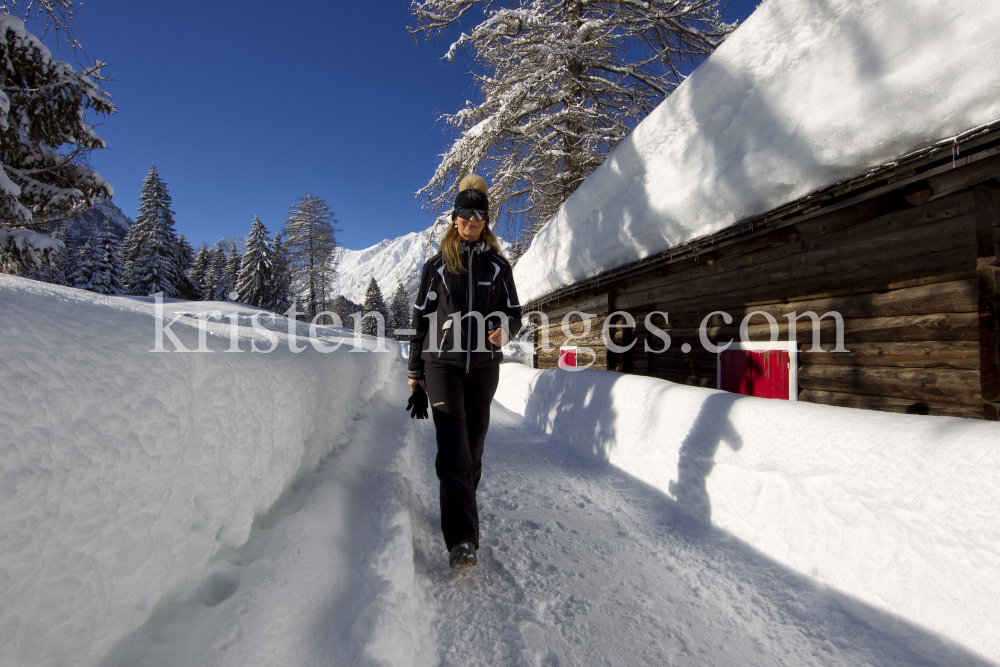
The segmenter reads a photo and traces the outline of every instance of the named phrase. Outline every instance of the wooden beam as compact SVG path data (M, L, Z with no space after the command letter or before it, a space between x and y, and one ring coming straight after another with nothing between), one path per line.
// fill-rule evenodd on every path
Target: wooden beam
M933 415L983 419L980 407L974 404L959 404L873 396L868 396L846 393L811 390L804 390L799 392L798 401L843 407L864 409L898 413Z
M844 318L911 315L925 315L947 312L975 312L978 308L978 292L975 283L971 280L929 284L903 289L855 295L850 295L764 305L756 305L739 308L720 308L717 300L708 299L693 303L701 308L691 313L691 303L670 309L668 319L667 328L697 328L708 313L718 310L725 310L737 323L752 312L767 312L781 321L789 313L815 312L819 315L832 311L839 312ZM722 324L722 316L716 314L708 324L717 326Z
M773 234L753 239L744 245L731 247L728 254L713 253L714 262L703 261L698 264L693 260L664 276L651 276L645 280L633 282L630 286L621 290L620 303L625 295L688 280L700 279L773 261L799 254L804 250L831 248L911 228L970 215L974 212L974 202L971 193L961 193L920 209L909 208L883 215L878 215L878 210L867 207L846 211L798 225L793 229L776 230ZM779 243L778 239L793 233L801 240L791 243Z
M933 201L960 190L964 190L990 179L1000 174L1000 151L995 148L989 151L990 155L969 166L956 165L956 168L922 180L932 191L929 200Z
M575 310L590 313L597 315L608 315L608 298L606 293L595 294L589 292L577 298L571 298L567 301L565 299L556 304L547 304L543 311L550 319L562 317L565 314Z
M947 250L968 248L971 272L975 270L972 243L974 220L971 215L933 223L840 246L805 253L800 251L802 243L783 247L797 249L786 257L700 277L697 270L691 270L685 281L619 296L615 303L617 309L625 309L650 303L666 302L724 293L736 286L745 289L753 287L763 288L791 281L800 281L811 278L823 278L840 273L853 272L861 268L891 262L898 262Z
M679 384L716 389L717 380L715 375L708 376L685 374L667 372L663 371L651 370L647 375Z
M976 404L981 406L982 398L979 392L979 373L973 370L956 370L896 368L850 367L830 365L801 366L798 375L799 387L804 390L833 391L863 395L948 403Z
M729 289L721 293L704 296L668 299L634 306L630 311L637 312L656 310L672 312L693 312L756 305L767 305L785 301L825 298L898 289L930 284L976 278L976 270L971 245L903 260L880 263L835 274L786 280L780 283L744 289Z
M849 350L851 344L858 342L880 342L978 340L978 313L943 313L928 315L848 319L844 321L845 341ZM719 327L706 327L705 332L711 342L716 343L739 339L740 325L735 322L731 325ZM747 328L748 340L756 342L770 340L770 326L760 318L754 318ZM685 329L671 329L672 346L686 342L700 345L700 330L695 328ZM801 348L805 349L812 346L812 323L806 320L799 320L796 324L796 338ZM831 317L820 321L821 342L832 343L837 324ZM777 321L778 340L788 340L788 320ZM658 345L654 340L650 345Z
M981 392L983 400L990 403L1000 401L1000 317L997 312L1000 301L996 296L996 269L1000 262L1000 190L987 187L978 187L974 189L975 203L977 266L979 292L978 309L978 330L980 342Z
M852 342L848 353L830 353L834 346L829 343L822 345L826 352L809 352L807 346L799 352L800 364L804 366L813 364L832 365L897 367L918 368L942 368L978 370L980 362L979 355L979 345L977 341L914 341L912 342Z
M933 193L929 184L923 182L919 182L909 185L904 191L904 197L909 204L914 205L921 205L927 203L930 199Z

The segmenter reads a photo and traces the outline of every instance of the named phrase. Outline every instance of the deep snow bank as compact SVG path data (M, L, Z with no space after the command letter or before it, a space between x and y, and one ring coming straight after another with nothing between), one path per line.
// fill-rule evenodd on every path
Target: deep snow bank
M768 210L895 158L1000 117L1000 3L965 0L766 0L691 76L660 104L581 186L539 232L513 272L525 303L562 287L643 258Z
M614 465L668 494L691 516L726 530L778 561L862 601L933 630L990 659L999 662L1000 536L1000 429L996 424L952 418L900 415L750 397L604 371L537 371L518 364L503 364L497 401L585 452L605 457ZM887 619L865 617L875 625ZM846 613L865 613L860 605Z
M193 576L224 544L236 547L246 541L255 515L269 508L285 488L338 445L351 418L387 379L398 349L390 340L387 353L351 352L350 346L322 355L301 338L278 332L276 349L270 353L251 353L251 342L264 351L272 346L267 336L246 326L255 309L225 303L169 303L167 314L220 310L235 314L236 336L230 338L230 321L210 323L206 331L207 353L150 353L154 346L154 307L149 299L104 296L0 275L0 386L4 387L0 421L0 664L35 665L95 664L117 640L143 623L158 600ZM185 317L171 328L185 346L194 350L199 344L195 318ZM287 332L287 320L280 318L266 327ZM290 352L289 342L307 346L301 353ZM320 329L320 334L335 336L343 330ZM297 324L296 334L308 334L308 327ZM226 352L235 344L242 352Z

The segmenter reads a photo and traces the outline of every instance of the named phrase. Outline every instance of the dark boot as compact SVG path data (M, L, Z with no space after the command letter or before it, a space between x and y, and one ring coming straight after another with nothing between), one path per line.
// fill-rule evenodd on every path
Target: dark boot
M477 564L476 550L475 546L469 541L462 541L455 545L450 552L449 565L452 569L467 568L471 567Z

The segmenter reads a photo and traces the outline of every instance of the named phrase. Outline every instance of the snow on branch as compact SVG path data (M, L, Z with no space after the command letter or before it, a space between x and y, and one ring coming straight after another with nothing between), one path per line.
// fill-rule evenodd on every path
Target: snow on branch
M20 18L0 13L0 62L4 75L0 95L0 222L11 228L41 227L73 216L100 200L113 197L113 190L106 180L87 165L86 157L91 151L105 148L105 143L86 119L88 110L102 116L115 113L115 108L106 92L101 89L100 62L79 72L67 63L55 59L37 37L28 32ZM58 0L32 0L27 3L0 4L0 9L19 7L26 12L47 11L56 28L66 29L72 16L72 5ZM31 268L34 264L25 252L20 251L2 260L6 270ZM0 252L12 253L17 246L7 243ZM37 235L22 236L32 245Z
M481 100L440 118L459 134L428 182L417 194L435 212L449 208L462 175L474 171L484 172L490 179L491 218L498 234L527 242L579 185L631 131L633 127L683 81L682 65L692 65L709 54L734 28L721 20L717 0L661 0L602 2L587 0L519 0L479 2L472 0L415 0L410 7L417 24L409 32L432 37L467 18L476 6L481 12L479 24L465 30L444 56L450 60L462 49L472 50Z

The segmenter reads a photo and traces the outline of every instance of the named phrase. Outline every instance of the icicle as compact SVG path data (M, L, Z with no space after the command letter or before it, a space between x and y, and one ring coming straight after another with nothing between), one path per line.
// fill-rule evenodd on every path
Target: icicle
M953 160L953 170L956 166L957 158L960 153L960 146L957 135L954 139L952 146Z

